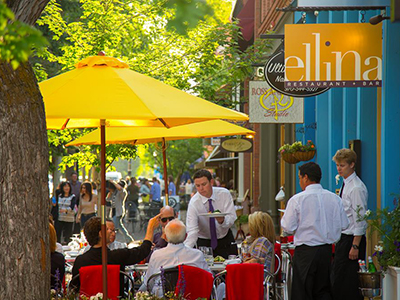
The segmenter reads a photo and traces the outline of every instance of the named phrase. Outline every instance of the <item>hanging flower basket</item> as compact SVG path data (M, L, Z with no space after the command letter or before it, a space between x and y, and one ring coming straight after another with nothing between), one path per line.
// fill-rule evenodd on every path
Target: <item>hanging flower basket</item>
M301 160L299 160L293 155L296 153L281 153L282 159L286 162L290 164L295 164L299 162Z
M300 151L293 153L293 155L297 160L302 161L308 161L312 159L315 155L316 150L311 150L313 151L305 151L307 152Z
M290 164L295 164L301 161L307 161L311 159L315 156L316 151L315 146L311 140L307 140L307 144L303 145L301 141L297 141L290 145L291 144L285 144L279 148L278 152L280 153L282 159L286 162Z

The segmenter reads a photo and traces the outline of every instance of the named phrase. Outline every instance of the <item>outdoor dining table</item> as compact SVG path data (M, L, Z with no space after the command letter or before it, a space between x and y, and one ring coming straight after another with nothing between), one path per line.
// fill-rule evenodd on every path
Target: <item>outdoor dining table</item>
M148 264L147 263L145 264L138 264L126 267L127 270L141 272L146 272L148 268ZM211 266L209 266L210 270L217 273L222 271L225 270L226 266L224 263L215 263Z

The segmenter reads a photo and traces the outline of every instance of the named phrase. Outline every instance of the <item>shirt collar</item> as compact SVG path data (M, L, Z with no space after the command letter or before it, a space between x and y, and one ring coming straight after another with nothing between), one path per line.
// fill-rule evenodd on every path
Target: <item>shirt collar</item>
M211 196L212 197L207 198L203 196L199 193L198 193L201 200L203 204L206 204L207 203L209 199L211 199L215 200L214 195L214 188Z
M317 183L313 184L311 184L306 187L305 190L311 190L322 189L322 188L321 184Z
M345 184L346 184L352 181L356 176L356 172L353 172L351 175L346 178L343 178Z
M176 244L168 243L166 247L168 248L175 249L177 250L182 248L186 246L182 243Z

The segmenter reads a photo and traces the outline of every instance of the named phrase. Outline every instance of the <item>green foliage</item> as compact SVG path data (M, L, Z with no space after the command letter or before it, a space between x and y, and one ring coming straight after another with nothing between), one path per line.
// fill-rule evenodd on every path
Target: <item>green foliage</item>
M171 1L164 1L163 6L169 9L174 9L175 13L173 17L169 20L167 26L170 30L174 30L180 34L183 35L187 33L190 28L195 28L199 21L204 21L208 15L209 16L213 14L213 10L211 6L205 1L199 0L177 0Z
M390 208L378 209L375 211L366 211L365 215L361 216L358 209L358 221L366 220L371 230L370 233L377 232L380 239L378 245L375 245L373 256L376 256L381 267L386 270L388 266L400 267L400 218L399 195L395 195L394 202L396 207L392 210L388 210Z
M28 25L16 20L14 15L10 9L6 5L3 0L0 0L0 60L5 61L10 63L15 70L18 67L20 63L26 62L36 47L39 52L47 43L39 31Z
M236 220L235 222L238 227L238 225L247 224L248 222L248 215L240 215Z
M185 171L193 172L193 163L199 158L203 155L204 150L201 139L189 139L185 140L180 140L167 142L167 151L166 149L167 165L168 175L172 175L175 180L180 177L183 173ZM154 144L147 144L147 151L144 156L141 160L144 164L152 166L156 165L161 173L163 172L162 149L161 144L156 145Z
M241 35L238 25L228 21L231 5L228 1L207 0L207 4L215 10L213 15L203 3L183 0L184 7L174 5L175 1L162 1L144 0L139 2L111 0L107 1L93 0L71 0L61 1L51 0L38 22L38 26L48 37L51 42L49 46L35 61L35 72L40 79L46 78L44 71L48 73L50 77L73 68L76 63L90 55L96 55L103 49L107 55L120 58L128 63L131 69L157 79L177 88L194 94L227 107L233 107L241 102L238 98L236 103L231 101L232 95L239 83L253 72L251 64L258 61L271 48L265 40L256 42L257 51L252 47L241 53L237 41ZM204 9L211 13L204 13L194 28L192 21L185 23L187 29L186 35L182 35L176 30L170 30L169 26L184 15L178 15L184 10L190 20L192 14L198 14L197 8ZM97 162L91 152L81 156L75 155L74 159L85 159L86 163ZM185 4L193 10L192 5L196 5L196 10L190 12L186 11ZM65 159L65 165L73 164L72 159ZM93 151L93 149L80 147L79 151ZM188 165L202 154L196 150L197 157L189 161ZM182 168L171 171L176 175ZM125 146L121 145L119 149L124 152ZM171 165L173 160L170 156Z
M307 144L303 145L301 141L297 141L290 145L291 144L285 144L279 148L278 152L281 154L285 153L304 152L315 151L316 149L314 144L310 139L309 141L308 139Z

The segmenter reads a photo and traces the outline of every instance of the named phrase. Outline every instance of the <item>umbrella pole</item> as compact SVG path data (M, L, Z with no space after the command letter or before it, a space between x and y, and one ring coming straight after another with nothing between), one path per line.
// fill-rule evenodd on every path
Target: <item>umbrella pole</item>
M105 143L105 120L101 120L101 124L100 128L101 132L101 152L100 157L101 155L101 232L102 240L101 238L102 244L102 271L103 293L103 298L106 299L108 298L107 285L107 256L106 233L106 175L105 164L106 166L105 157L106 148Z
M162 146L163 164L163 168L165 191L165 201L167 207L169 204L169 198L168 181L167 172L166 153L166 143L165 138L162 138Z

